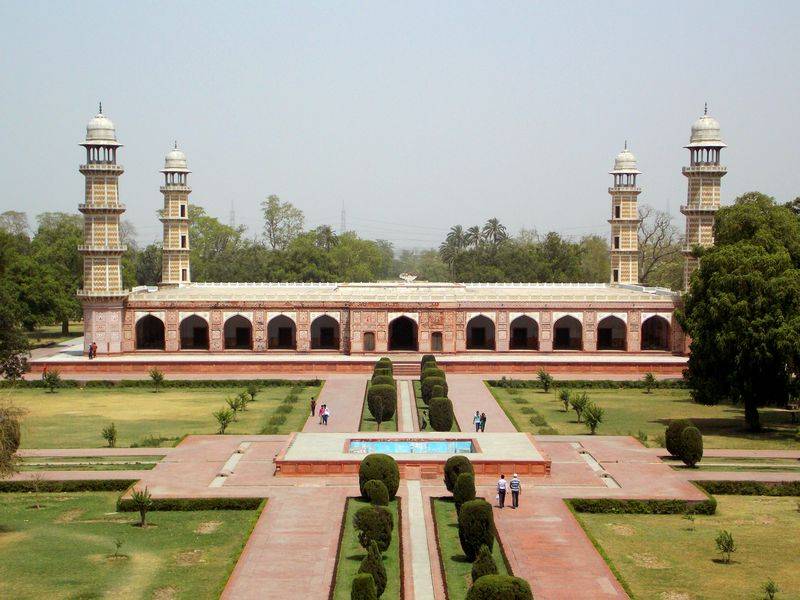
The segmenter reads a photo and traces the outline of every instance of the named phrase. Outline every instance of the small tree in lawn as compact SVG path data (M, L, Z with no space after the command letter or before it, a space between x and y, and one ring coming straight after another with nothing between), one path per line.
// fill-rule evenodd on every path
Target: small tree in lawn
M724 564L730 563L731 555L736 549L734 539L731 533L726 530L721 530L718 534L715 540L717 549L722 555Z
M559 399L562 403L564 407L564 412L568 412L570 406L571 394L570 390L566 389L560 389L559 392Z
M152 506L153 503L151 495L147 487L143 489L137 488L132 491L131 500L134 506L140 515L140 520L139 527L146 527L146 515Z
M651 394L652 390L655 386L656 382L655 376L650 371L644 375L643 379L643 383L645 388L645 394Z
M236 397L226 397L226 403L233 416L231 421L237 421L237 412L240 408L239 403L239 399Z
M237 401L238 409L243 412L247 410L247 405L250 400L249 394L245 391L244 391L237 395Z
M583 414L587 427L589 427L591 435L594 435L598 426L603 422L604 410L596 404L592 402L588 402L583 410Z
M225 434L225 431L229 425L234 421L234 415L233 411L227 408L223 408L213 413L214 418L217 420L218 426L218 434Z
M679 456L684 463L690 468L694 468L698 462L702 459L703 453L703 441L702 434L695 426L685 427L681 435L681 442L679 450Z
M56 369L51 369L42 374L42 379L46 388L48 389L49 393L55 393L57 388L61 387L62 381L60 376L60 372Z
M577 422L580 423L582 418L583 412L589 402L587 394L585 392L573 395L570 400L570 403L573 409L577 416Z
M765 600L774 600L779 589L775 583L772 579L769 579L763 584L762 589L765 595Z
M165 376L163 372L156 368L152 368L149 373L150 378L153 384L153 391L158 394L165 380Z
M102 429L102 435L103 439L107 442L109 448L112 448L116 446L117 434L117 430L115 424L113 422L108 426Z
M250 383L247 387L247 392L251 399L251 401L255 401L256 397L260 390L259 390L258 386L254 383Z
M552 385L554 380L552 376L543 369L538 370L538 379L542 386L544 392L547 393Z

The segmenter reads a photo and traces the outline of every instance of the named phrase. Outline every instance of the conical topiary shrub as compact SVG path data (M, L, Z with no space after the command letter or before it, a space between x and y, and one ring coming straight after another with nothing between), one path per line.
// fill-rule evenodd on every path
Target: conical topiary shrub
M368 550L367 556L363 559L359 568L359 573L367 573L371 575L375 583L376 591L378 598L382 595L385 590L387 582L387 576L385 568L383 564L382 556L377 544L372 542Z

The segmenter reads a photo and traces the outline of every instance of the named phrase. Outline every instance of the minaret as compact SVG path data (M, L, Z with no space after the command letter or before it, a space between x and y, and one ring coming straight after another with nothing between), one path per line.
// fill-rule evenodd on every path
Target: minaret
M116 163L117 151L121 144L117 142L114 125L102 112L102 103L98 114L91 119L87 126L86 139L80 144L86 148L86 163L78 168L85 178L85 202L78 207L84 218L84 242L79 248L83 255L84 270L83 287L77 294L85 301L117 299L125 296L126 292L122 288L121 257L126 248L120 243L119 222L125 207L119 202L118 179L124 168Z
M688 180L687 204L680 209L685 216L686 227L684 253L685 258L684 271L684 290L688 289L691 275L698 266L699 260L691 255L694 246L709 247L714 244L714 232L715 216L720 206L720 197L721 179L727 172L726 167L720 165L720 157L721 149L727 146L721 139L719 123L707 114L707 104L703 115L692 125L690 142L686 147L690 152L690 166L681 169Z
M164 205L160 219L163 224L162 274L161 285L178 285L190 282L188 199L191 189L186 182L189 172L185 154L178 149L176 141L174 148L165 156L165 166L162 172L166 179L160 190L164 196Z
M635 181L640 172L637 168L636 158L628 148L626 141L624 150L615 158L614 168L610 173L613 177L613 186L608 189L611 199L611 244L610 257L611 273L610 280L612 284L637 284L639 275L638 230L640 220L638 210L638 195L642 192Z

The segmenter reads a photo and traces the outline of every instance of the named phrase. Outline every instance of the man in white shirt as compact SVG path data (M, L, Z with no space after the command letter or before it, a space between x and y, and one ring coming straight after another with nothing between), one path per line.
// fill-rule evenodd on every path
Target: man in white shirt
M512 508L514 509L518 508L519 504L519 497L521 490L521 483L516 473L514 473L512 478L509 483L509 489L511 490L512 498Z
M500 478L497 483L498 499L498 505L500 509L504 508L505 497L507 488L507 483L504 474L501 474Z

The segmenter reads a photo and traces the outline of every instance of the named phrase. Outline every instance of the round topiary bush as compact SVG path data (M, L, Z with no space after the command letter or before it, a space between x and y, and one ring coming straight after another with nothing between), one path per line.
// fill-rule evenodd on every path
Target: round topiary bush
M377 600L378 596L374 579L370 573L358 573L353 578L351 590L351 600Z
M491 505L483 499L476 499L463 504L458 514L459 539L464 553L469 561L473 562L476 558L481 546L486 545L491 551L493 547L495 536L495 530Z
M466 600L496 600L501 598L504 600L533 600L533 596L529 583L523 579L516 577L505 575L486 575L481 577L473 584L466 597Z
M458 476L462 473L468 473L474 476L474 469L470 461L466 456L460 455L454 455L447 459L444 469L444 482L448 491L453 493Z
M498 574L498 569L493 557L490 549L484 545L480 549L477 557L472 566L471 572L472 582L476 582L481 577L488 575L494 575Z
M465 503L476 499L476 492L474 475L470 473L462 473L458 475L453 491L453 497L456 507L457 512L460 512L461 506Z
M393 377L388 375L373 375L371 382L371 385L388 385L395 386L395 381Z
M367 395L367 402L370 413L377 422L385 422L391 420L395 413L396 407L397 394L395 385L370 385Z
M434 363L435 365L436 360L435 356L431 354L426 354L421 357L420 365L422 369L424 369L427 362L428 363Z
M448 387L445 379L438 377L429 377L421 381L421 388L422 397L426 404L428 404L433 395L432 393L435 386L441 386L443 391L443 395L447 397L448 391Z
M373 479L382 481L386 487L390 500L395 498L399 485L400 478L398 465L394 459L390 456L385 454L375 453L365 457L360 464L359 469L359 485L362 496L367 498L365 491L365 485L368 481Z
M381 506L365 506L357 511L353 518L353 525L357 532L360 545L366 549L368 549L371 543L376 542L380 550L384 551L388 548L391 541L393 526L393 521L391 513L385 508Z
M682 439L682 433L685 428L693 426L692 420L684 419L678 419L670 422L665 432L665 445L668 452L672 455L678 457L680 456L680 447Z
M374 580L377 596L380 597L385 590L387 582L387 574L383 562L381 553L377 544L373 540L368 549L368 553L362 561L358 573L369 573Z
M393 372L393 365L391 361L388 357L381 357L376 363L375 368L388 369Z
M368 480L365 485L365 493L371 504L378 506L387 506L389 502L388 490L383 482L379 480Z
M445 397L434 397L430 399L429 408L429 420L432 428L436 431L450 431L453 423L453 408L450 399Z
M702 435L697 427L691 426L683 429L681 437L681 442L679 451L681 460L689 467L695 467L698 462L702 459L703 453L703 440Z
M441 397L445 397L444 394L444 390L442 386L438 385L433 387L432 394L432 398Z
M422 371L420 379L423 381L429 377L436 377L445 378L445 372L441 369L437 367L426 366L426 368Z
M392 377L393 373L391 369L381 368L374 368L372 377L384 376L388 377Z

